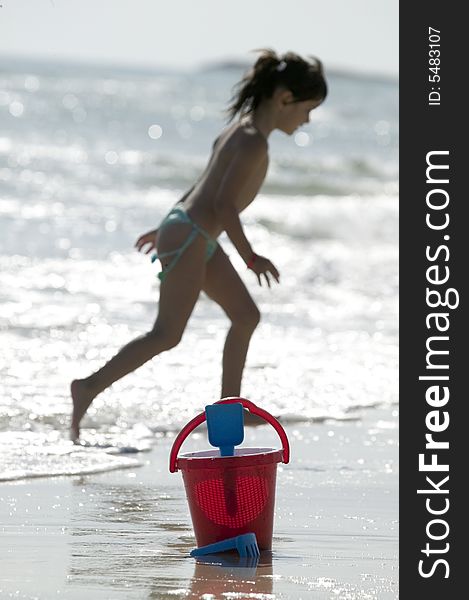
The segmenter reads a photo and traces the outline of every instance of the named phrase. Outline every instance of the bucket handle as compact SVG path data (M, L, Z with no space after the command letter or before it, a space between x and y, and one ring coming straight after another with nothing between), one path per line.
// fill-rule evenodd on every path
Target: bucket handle
M290 450L288 439L285 430L276 418L263 409L257 406L252 402L246 399L238 397L227 397L214 404L225 404L240 403L253 414L259 416L272 425L277 432L282 443L283 451L283 457L282 462L286 464L289 462ZM181 446L189 434L197 427L207 419L204 411L198 415L185 425L176 438L171 449L169 469L172 474L178 470L177 461L177 456Z

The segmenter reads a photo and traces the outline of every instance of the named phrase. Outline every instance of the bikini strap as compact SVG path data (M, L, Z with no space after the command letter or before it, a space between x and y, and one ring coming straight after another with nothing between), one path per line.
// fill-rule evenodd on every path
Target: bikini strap
M174 257L167 267L162 270L158 275L158 278L162 281L166 278L167 274L172 270L177 263L180 257L185 251L192 243L198 235L196 228L193 228L191 232L182 246L178 249L174 251L162 253L158 255L153 255L155 256L151 258L153 263L156 258L160 259L166 256L175 255Z

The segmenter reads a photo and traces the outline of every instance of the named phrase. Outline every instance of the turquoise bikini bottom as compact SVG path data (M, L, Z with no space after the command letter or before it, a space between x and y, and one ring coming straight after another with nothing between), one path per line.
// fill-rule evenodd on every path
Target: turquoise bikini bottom
M182 208L173 208L165 218L159 227L159 231L172 224L182 223L191 224L192 228L185 242L176 250L153 255L151 259L154 263L158 258L160 262L162 258L172 256L174 257L168 265L158 274L158 278L163 282L167 275L175 266L184 252L193 242L200 233L207 241L206 254L205 258L206 262L212 257L218 245L217 241L208 235L206 231L194 222Z

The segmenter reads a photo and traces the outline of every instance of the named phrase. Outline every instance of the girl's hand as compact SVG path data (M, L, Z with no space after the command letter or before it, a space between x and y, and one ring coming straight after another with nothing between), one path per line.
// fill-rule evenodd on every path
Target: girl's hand
M252 270L256 275L258 279L259 285L263 286L262 283L261 276L264 276L269 288L271 287L269 274L275 279L278 284L280 275L277 269L270 260L264 257L257 255L253 255L253 257L248 264L248 268Z
M139 237L135 244L135 246L139 252L142 251L143 247L149 244L149 248L145 250L145 254L149 254L151 251L156 250L156 237L159 229L155 229L144 234Z

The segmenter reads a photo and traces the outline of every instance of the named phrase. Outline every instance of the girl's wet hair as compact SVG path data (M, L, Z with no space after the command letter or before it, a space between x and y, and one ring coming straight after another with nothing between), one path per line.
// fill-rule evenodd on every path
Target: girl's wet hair
M231 121L238 113L243 116L253 112L264 98L271 98L277 86L283 86L293 93L294 101L315 100L323 101L327 95L327 85L324 77L322 64L320 60L311 56L306 60L291 51L279 57L271 48L256 51L261 53L255 64L235 87L235 93L227 110L228 120Z

